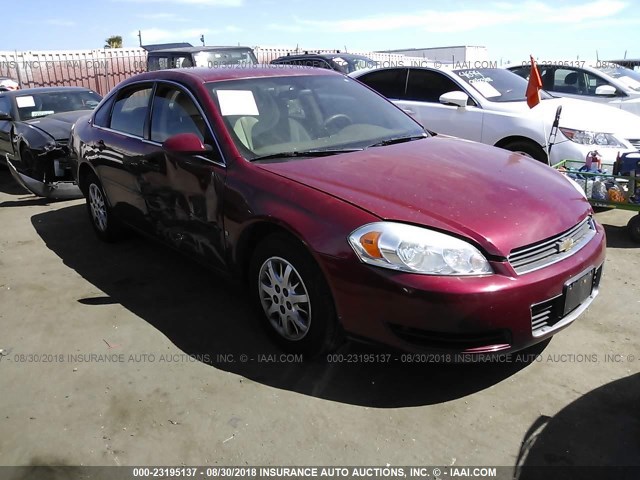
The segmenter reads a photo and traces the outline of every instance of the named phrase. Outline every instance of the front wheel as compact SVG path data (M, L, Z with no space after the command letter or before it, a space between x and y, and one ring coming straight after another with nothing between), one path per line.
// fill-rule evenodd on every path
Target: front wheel
M113 214L111 209L106 200L106 196L99 180L95 175L91 175L87 180L86 189L86 195L87 207L93 228L100 239L107 242L113 242L118 238L121 232L121 226Z
M632 217L629 221L627 225L628 232L631 238L635 242L640 243L640 214L639 214Z
M264 240L258 247L253 256L249 272L251 293L256 307L270 336L286 351L304 354L310 358L316 357L335 348L338 344L341 337L331 293L319 267L309 253L297 242L285 235L275 234Z
M539 161L543 163L548 164L549 162L547 154L540 146L532 142L524 141L514 141L504 145L503 148L510 151L521 154Z

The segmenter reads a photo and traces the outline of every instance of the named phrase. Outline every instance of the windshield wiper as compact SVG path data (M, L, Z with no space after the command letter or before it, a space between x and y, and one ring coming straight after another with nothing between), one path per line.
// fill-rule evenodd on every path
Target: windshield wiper
M426 138L430 138L426 135L416 135L412 136L407 136L391 138L368 146L367 148L385 146L402 143Z
M359 151L364 150L361 148L348 148L346 149L326 149L308 150L296 151L282 152L261 156L251 159L252 162L256 161L272 159L285 158L310 157L317 157L328 156Z

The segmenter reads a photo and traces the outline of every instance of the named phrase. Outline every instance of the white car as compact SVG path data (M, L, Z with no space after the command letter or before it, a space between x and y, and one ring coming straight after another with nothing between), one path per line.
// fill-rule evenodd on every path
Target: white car
M604 170L611 171L618 152L637 151L640 147L640 117L603 105L566 98L555 98L541 90L542 101L531 110L524 99L528 81L507 70L498 68L449 70L421 67L394 67L355 72L350 75L388 98L428 129L437 132L500 147L527 155L541 161L553 164L566 159L584 161L589 151L598 150L602 157ZM562 106L555 142L550 145L549 140L559 105Z
M18 82L6 77L0 77L0 91L10 91L17 90L20 88Z
M582 61L568 61L555 64L544 63L537 66L543 83L543 88L554 95L602 103L640 115L640 72L636 71L608 62L595 62L593 67ZM528 79L531 67L524 61L522 65L507 68L522 77Z

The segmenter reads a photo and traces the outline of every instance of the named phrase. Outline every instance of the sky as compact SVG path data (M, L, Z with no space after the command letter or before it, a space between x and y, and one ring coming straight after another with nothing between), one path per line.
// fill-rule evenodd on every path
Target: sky
M409 0L392 2L387 0L141 0L67 0L53 3L42 0L22 0L11 3L10 16L3 23L3 34L0 40L0 50L69 50L102 48L108 36L121 35L125 47L137 47L139 30L144 44L183 41L198 45L203 34L207 45L241 45L267 47L299 47L305 49L345 49L349 51L366 51L463 45L486 46L490 60L520 62L532 54L540 61L555 61L565 59L607 59L640 56L640 2L631 0L553 0L513 1L449 0L445 1Z

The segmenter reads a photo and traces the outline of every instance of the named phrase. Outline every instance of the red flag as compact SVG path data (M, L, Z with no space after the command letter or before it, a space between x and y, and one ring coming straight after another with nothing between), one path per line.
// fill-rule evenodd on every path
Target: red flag
M542 88L542 81L536 64L533 56L530 56L531 64L531 68L527 87L526 92L527 103L530 109L534 107L540 102L540 96L539 92Z

